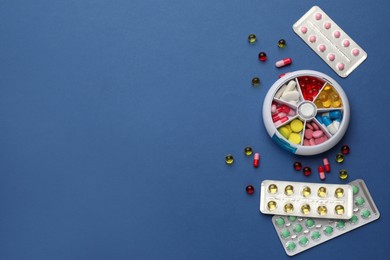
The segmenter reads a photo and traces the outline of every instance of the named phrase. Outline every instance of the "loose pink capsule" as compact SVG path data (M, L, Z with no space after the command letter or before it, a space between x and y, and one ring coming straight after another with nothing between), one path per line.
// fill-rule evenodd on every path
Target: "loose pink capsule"
M321 180L325 180L325 176L324 167L323 166L319 166L318 168L319 176Z
M292 59L290 58L285 58L285 59L277 61L275 64L275 66L279 68L279 67L283 67L292 63Z
M260 157L259 153L255 153L254 155L253 166L256 168L260 167L259 166Z
M329 173L331 170L329 162L327 158L325 158L323 159L324 167L326 172Z

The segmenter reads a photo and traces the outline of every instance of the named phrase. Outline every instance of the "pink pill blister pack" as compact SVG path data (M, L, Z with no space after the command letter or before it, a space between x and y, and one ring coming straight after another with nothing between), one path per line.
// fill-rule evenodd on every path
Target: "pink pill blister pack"
M298 36L309 46L341 77L345 78L367 58L367 53L354 41L318 6L314 6L293 25L293 29Z

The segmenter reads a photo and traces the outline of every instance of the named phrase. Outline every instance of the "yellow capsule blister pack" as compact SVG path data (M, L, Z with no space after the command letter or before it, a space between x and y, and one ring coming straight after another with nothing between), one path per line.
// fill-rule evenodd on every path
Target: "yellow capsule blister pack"
M351 185L332 184L310 183L269 180L265 180L261 183L260 210L263 214L288 215L307 217L322 218L333 219L350 219L353 214L353 191Z

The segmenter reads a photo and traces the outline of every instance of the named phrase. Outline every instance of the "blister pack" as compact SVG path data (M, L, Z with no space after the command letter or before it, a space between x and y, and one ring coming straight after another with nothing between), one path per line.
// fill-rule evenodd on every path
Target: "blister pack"
M364 181L359 179L349 183L352 187L354 204L353 209L353 216L348 220L321 219L315 218L305 218L293 216L273 216L272 219L273 224L287 255L292 256L350 231L376 220L381 216L372 198Z
M367 53L354 41L318 6L314 6L293 25L293 29L298 36L316 53L341 77L346 77L367 58Z
M260 211L264 214L289 215L322 218L347 219L352 218L353 210L353 193L351 185L315 183L264 180L261 184L260 205Z

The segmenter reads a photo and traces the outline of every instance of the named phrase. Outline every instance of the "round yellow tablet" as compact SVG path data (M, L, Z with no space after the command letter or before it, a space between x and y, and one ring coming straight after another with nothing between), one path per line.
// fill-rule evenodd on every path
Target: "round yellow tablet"
M291 131L287 130L289 129L285 127L282 127L278 129L279 133L284 137L287 139L289 138Z
M289 141L295 144L300 144L301 140L301 136L299 134L295 133L291 133L288 139L288 141Z
M291 127L289 124L284 126L285 127L289 130L290 134L292 131Z
M303 122L298 119L294 119L290 124L291 128L293 132L298 133L301 131L302 131L303 127Z

